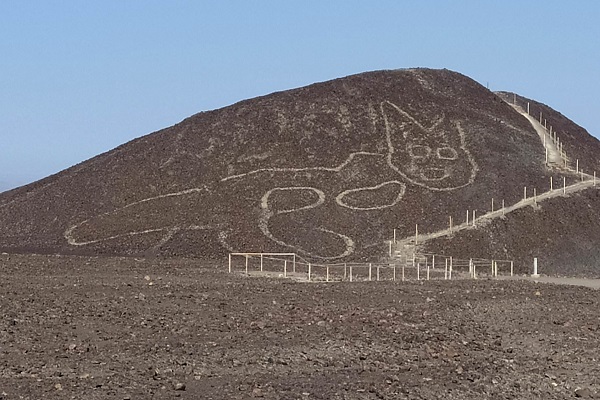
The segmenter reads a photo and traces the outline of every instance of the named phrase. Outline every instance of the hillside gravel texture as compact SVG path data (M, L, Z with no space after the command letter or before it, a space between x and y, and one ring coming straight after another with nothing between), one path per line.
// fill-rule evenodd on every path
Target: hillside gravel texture
M304 283L280 279L248 277L240 273L227 274L226 262L177 259L92 258L69 256L35 256L1 255L0 260L0 398L5 399L393 399L537 399L600 398L599 334L600 310L597 290L517 281L480 280L412 282Z
M394 228L401 237L411 236L417 223L425 233L445 228L451 215L458 222L468 210L485 210L493 199L511 204L521 199L524 186L544 190L551 176L562 181L560 171L545 170L543 145L529 121L491 91L466 76L449 70L407 69L364 73L251 99L216 110L196 114L175 125L137 139L38 182L0 195L0 251L97 255L200 257L222 257L232 251L294 252L315 262L375 259L385 257Z
M515 270L520 273L531 273L534 257L538 258L540 272L547 275L558 276L600 278L598 244L600 240L600 233L595 222L600 218L600 191L595 187L583 191L550 199L517 210L503 217L488 221L483 221L477 229L468 229L452 235L429 241L425 246L427 251L439 254L450 254L461 258L477 257L503 259L513 257Z

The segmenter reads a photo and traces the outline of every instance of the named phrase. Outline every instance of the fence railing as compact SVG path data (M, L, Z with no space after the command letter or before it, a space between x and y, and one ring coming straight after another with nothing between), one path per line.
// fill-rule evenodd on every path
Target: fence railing
M410 257L400 258L390 262L314 263L308 262L294 253L230 253L228 269L230 273L235 272L242 272L248 275L265 276L271 276L309 281L339 282L344 281L350 282L365 281L390 281L475 279L483 277L495 278L500 275L513 276L514 267L513 260L491 260L478 258L464 259L457 259L450 256L431 254L415 254Z

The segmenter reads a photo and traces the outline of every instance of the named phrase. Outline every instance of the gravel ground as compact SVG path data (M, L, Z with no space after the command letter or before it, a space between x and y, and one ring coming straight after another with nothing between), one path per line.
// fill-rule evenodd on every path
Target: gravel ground
M575 286L562 286L524 281L469 281L304 283L274 278L249 277L239 273L227 274L226 261L4 255L0 257L0 307L4 317L0 323L0 399L250 399L535 399L600 398L599 334L600 310L597 290Z

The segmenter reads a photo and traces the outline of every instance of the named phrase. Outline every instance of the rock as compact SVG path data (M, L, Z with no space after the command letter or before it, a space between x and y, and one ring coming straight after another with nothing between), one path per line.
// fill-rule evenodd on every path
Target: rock
M575 390L575 397L580 398L594 398L594 396L591 390L587 388L579 388Z
M174 385L174 390L179 391L185 391L186 389L186 385L183 383L179 382Z
M264 393L263 393L262 389L258 388L254 388L252 391L252 397L264 397Z

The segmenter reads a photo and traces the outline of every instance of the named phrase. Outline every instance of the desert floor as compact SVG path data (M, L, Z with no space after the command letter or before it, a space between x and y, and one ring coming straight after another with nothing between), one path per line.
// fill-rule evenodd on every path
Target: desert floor
M1 255L0 264L0 399L235 399L250 398L285 399L557 399L600 396L600 318L599 293L596 289L518 280L305 283L275 278L249 277L241 273L227 274L227 261L176 260L17 255Z

